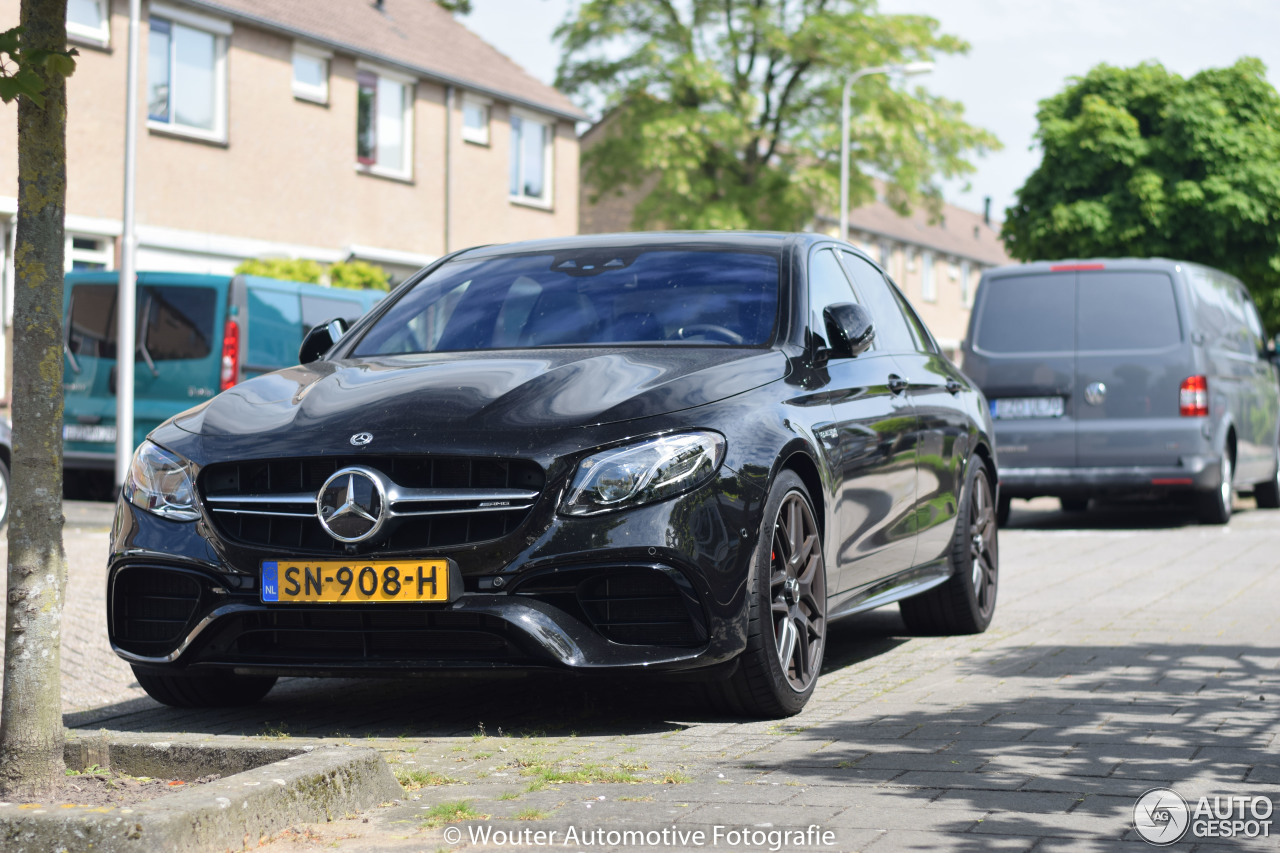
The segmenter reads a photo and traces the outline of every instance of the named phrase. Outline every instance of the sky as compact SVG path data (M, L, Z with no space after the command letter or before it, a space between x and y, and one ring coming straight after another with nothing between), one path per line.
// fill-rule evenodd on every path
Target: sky
M992 197L993 218L1002 219L1004 209L1013 203L1015 192L1039 163L1039 152L1033 147L1037 102L1062 90L1071 76L1081 76L1099 62L1128 67L1150 59L1185 77L1205 68L1228 66L1244 55L1262 58L1273 86L1280 84L1280 3L1275 0L880 0L879 9L884 13L923 14L939 19L941 31L964 38L972 47L966 56L939 58L931 75L912 78L912 83L964 104L966 119L995 133L1005 147L974 161L977 171L961 182L943 185L947 202L981 212L985 197ZM473 0L474 12L461 21L542 81L552 83L559 54L551 34L580 0Z

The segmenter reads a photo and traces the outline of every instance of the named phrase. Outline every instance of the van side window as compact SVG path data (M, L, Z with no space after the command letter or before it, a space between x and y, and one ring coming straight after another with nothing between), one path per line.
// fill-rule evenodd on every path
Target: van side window
M216 311L217 293L215 289L203 287L182 287L144 286L138 294L139 307L145 314L139 320L139 332L145 323L147 350L154 361L169 360L200 359L208 357L212 351L212 337Z
M1263 353L1266 349L1266 336L1255 305L1247 292L1237 290L1237 295L1240 300L1245 319L1246 327L1254 353Z
M877 268L851 252L841 251L842 259L854 278L866 305L871 313L876 332L875 339L878 347L897 352L909 352L918 350L920 346L910 328L899 303L889 284Z
M809 263L809 327L812 334L822 339L822 347L829 344L823 312L828 305L859 302L851 284L833 253L830 249L819 249L812 254Z

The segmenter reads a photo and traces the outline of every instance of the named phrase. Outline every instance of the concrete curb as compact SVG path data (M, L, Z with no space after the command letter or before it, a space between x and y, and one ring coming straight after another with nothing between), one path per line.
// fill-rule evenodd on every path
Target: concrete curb
M262 748L79 741L68 743L68 751L89 760L69 762L69 766L108 765L99 758L110 757L113 769L159 777L164 767L181 767L180 775L192 779L236 764L253 767L225 778L129 807L95 807L64 805L0 805L0 848L9 853L92 850L104 853L140 853L148 851L236 851L295 824L327 821L402 797L403 792L387 765L374 749L345 747L309 749Z

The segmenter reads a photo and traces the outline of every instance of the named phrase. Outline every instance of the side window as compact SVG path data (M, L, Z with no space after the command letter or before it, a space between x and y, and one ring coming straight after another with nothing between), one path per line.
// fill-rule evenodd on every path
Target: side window
M1255 352L1262 353L1266 350L1266 335L1255 305L1247 292L1240 292L1249 338Z
M863 302L871 313L875 331L876 348L890 351L901 352L915 351L921 348L912 332L892 287L875 267L857 255L842 250L843 260L856 281Z
M824 344L829 343L822 311L829 305L854 302L858 301L850 283L831 249L818 249L811 255L809 265L809 328L813 334L822 338Z

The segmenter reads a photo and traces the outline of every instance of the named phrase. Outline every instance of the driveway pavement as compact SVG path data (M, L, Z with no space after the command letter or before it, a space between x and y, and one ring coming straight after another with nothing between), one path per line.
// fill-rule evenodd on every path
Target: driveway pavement
M805 712L785 721L741 722L703 711L690 687L552 678L285 681L251 709L200 713L163 708L142 694L126 668L106 648L102 598L108 515L68 516L69 591L63 662L66 721L71 728L131 733L161 742L247 736L300 743L349 742L378 747L411 790L404 801L289 832L256 849L273 853L307 850L802 850L1085 851L1147 848L1132 823L1136 798L1153 788L1170 787L1186 801L1194 831L1199 798L1262 798L1245 805L1269 817L1240 828L1280 836L1280 814L1268 816L1280 794L1280 516L1241 500L1229 528L1202 527L1172 510L1119 508L1072 516L1056 512L1056 501L1016 502L1011 526L1001 534L1002 579L996 620L987 634L974 637L912 637L892 607L833 626L822 681ZM1173 850L1278 849L1276 838L1193 838L1190 832ZM1230 820L1210 824L1200 814L1199 829L1230 830Z

